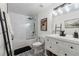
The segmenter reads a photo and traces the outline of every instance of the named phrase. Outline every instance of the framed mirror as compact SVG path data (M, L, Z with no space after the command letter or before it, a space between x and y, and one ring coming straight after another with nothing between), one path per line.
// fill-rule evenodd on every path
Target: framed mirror
M43 18L42 20L41 18L41 31L47 31L47 18Z
M65 27L66 28L79 28L79 18L74 18L76 19L71 19L64 21Z

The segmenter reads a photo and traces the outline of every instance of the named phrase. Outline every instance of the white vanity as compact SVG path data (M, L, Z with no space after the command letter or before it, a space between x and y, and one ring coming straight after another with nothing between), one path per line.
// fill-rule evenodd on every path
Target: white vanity
M55 54L59 56L79 56L79 39L75 38L74 38L70 35L64 36L66 37L60 36L57 34L54 34L46 36L45 43L45 49L50 51Z

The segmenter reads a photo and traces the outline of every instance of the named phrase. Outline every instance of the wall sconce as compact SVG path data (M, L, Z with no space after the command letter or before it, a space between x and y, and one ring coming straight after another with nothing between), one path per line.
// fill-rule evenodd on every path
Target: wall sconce
M65 7L65 9L68 13L70 11L69 4L72 4L70 3L64 3L60 5L53 9L53 14L56 16L59 14L57 13L62 14L64 13L62 9L63 8Z

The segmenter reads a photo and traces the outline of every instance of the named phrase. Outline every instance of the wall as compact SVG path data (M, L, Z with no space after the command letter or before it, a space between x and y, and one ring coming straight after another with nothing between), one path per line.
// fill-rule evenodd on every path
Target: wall
M73 11L75 12L71 12L64 14L63 14L59 16L54 17L54 23L60 25L58 24L63 24L63 29L64 29L66 34L73 34L75 32L73 31L78 31L79 33L79 28L68 28L70 29L64 28L64 21L71 19L78 18L79 18L79 11Z
M31 33L33 32L30 31L35 30L33 29L33 26L31 28L26 27L26 24L27 22L32 22L33 24L34 20L30 20L28 19L29 16L25 16L25 15L17 14L17 13L9 12L11 18L12 28L13 28L13 32L14 32L13 48L16 49L26 46L32 43L34 40L30 40L30 39L32 39L32 37L28 35L32 35ZM27 40L27 39L29 39ZM30 40L30 41L29 40Z
M20 15L21 14L11 13L9 12L11 20L13 30L14 34L14 39L18 39L15 41L18 41L25 40L26 36L25 37L26 33L23 32L26 32L23 26L21 25L25 24L25 18L26 20L28 16ZM21 28L20 29L20 27L21 27ZM22 28L23 28L23 29L22 30ZM22 35L21 36L21 34L22 34Z
M56 33L55 32L55 24L60 25L58 24L62 24L63 26L63 28L61 29L65 30L65 33L68 34L73 34L75 30L76 31L79 32L79 29L77 28L72 28L74 29L70 28L71 29L64 28L64 20L65 21L70 19L79 18L79 11L75 11L64 14L58 16L54 16L52 13L52 9L48 10L50 11L45 11L39 14L38 17L38 22L37 20L38 24L38 27L37 25L38 29L38 36L41 36L39 35L44 36L50 34ZM47 16L48 20L48 30L46 31L41 31L40 28L40 23L41 19L46 18Z
M1 22L0 25L0 56L2 56L6 55L6 52L4 42L2 31L1 26ZM7 9L6 6L7 8L6 4L4 4L0 3L0 9L6 12L7 10Z
M51 17L53 17L52 13L52 9L51 9L47 11L45 11L43 12L38 15L38 22L37 20L38 24L38 36L41 36L39 35L44 36L50 34L52 34L53 26L53 18ZM47 18L47 31L41 31L40 28L41 19L44 19L42 18Z
M4 11L5 13L6 18L9 31L9 36L10 40L11 48L13 47L12 44L12 40L10 39L12 39L11 35L12 33L10 20L9 15L7 12L7 4L5 3L0 3L0 7L1 11ZM0 25L0 56L8 55L6 53L6 49L5 48L3 36L1 26L1 22ZM2 16L2 18L3 18L3 17ZM13 53L13 50L12 51Z
M7 12L7 4L3 3L0 3L0 7L3 11Z

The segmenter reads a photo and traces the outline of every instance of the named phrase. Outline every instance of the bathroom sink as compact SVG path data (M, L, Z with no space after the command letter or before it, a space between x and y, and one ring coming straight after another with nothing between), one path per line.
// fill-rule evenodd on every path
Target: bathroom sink
M73 35L67 35L64 37L73 38Z
M61 37L70 38L74 38L73 35L71 35L61 36L58 34L53 34L48 36L55 37Z
M58 34L51 34L53 35L48 35L48 37L52 37L58 39L59 37L59 40L71 41L75 41L78 40L79 42L78 38L74 38L73 35L71 35L61 36Z
M71 42L77 44L79 44L79 38L74 38L73 35L60 36L59 34L51 34L53 35L49 35L46 37L51 38L64 41Z

